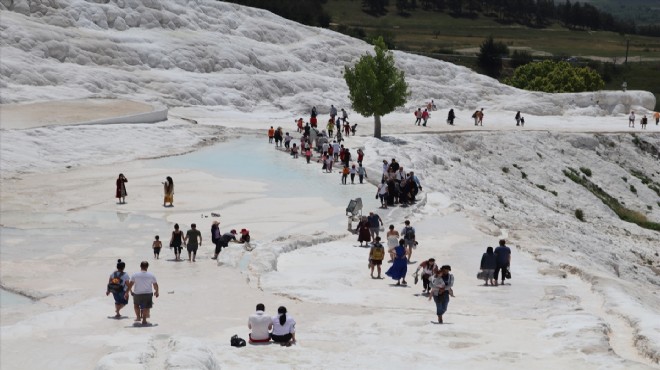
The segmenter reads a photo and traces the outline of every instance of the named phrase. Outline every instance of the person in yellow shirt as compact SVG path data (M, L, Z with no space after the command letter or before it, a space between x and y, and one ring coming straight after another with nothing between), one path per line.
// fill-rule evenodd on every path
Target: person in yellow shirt
M660 120L660 112L655 112L653 116L653 117L655 120L657 126Z

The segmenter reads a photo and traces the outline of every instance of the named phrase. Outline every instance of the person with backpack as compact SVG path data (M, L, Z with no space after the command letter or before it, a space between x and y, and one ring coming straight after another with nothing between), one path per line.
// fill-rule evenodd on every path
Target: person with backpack
M404 241L404 245L406 249L406 254L409 261L411 259L412 251L417 245L415 231L414 227L410 226L410 222L411 221L407 220L404 222L405 226L401 231L401 235Z
M381 280L381 266L385 255L385 251L383 246L380 242L381 238L377 236L374 241L370 249L369 258L369 265L371 273L371 277L373 280L374 267L376 267L378 274L376 278Z
M115 303L115 319L120 319L121 317L120 310L128 304L128 296L129 292L128 287L129 278L128 274L124 272L125 264L121 259L117 260L116 270L110 275L107 286L106 295L107 296L112 293Z
M516 124L516 126L520 126L521 116L521 112L519 111L518 110L515 116Z
M422 115L421 108L419 108L414 112L415 120L414 124L419 126L421 123Z

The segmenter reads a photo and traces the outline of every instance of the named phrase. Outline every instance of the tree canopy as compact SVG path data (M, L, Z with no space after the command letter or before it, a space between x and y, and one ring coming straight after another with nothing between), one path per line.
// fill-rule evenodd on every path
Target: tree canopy
M568 62L562 61L558 62L547 60L546 61L530 63L515 69L513 76L505 81L508 85L527 90L557 93L592 91L603 89L604 82L599 74L591 68L574 66Z
M502 57L508 55L509 51L507 46L501 42L495 42L492 36L491 36L483 42L480 48L477 62L479 66L487 75L495 78L499 77L502 67Z
M374 137L381 138L381 128L380 117L389 113L406 103L409 92L408 86L405 80L405 74L395 66L393 54L388 50L382 37L378 37L374 42L375 55L366 54L362 56L353 67L345 66L344 77L349 89L349 98L355 111L365 117L374 115Z

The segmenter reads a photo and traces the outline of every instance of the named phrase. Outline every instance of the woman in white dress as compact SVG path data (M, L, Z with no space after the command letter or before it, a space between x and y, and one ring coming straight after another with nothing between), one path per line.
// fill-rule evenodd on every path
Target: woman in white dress
M386 235L387 239L388 251L390 255L390 261L387 262L392 262L395 256L394 248L399 244L399 241L400 237L399 232L394 229L394 225L390 225L388 231Z

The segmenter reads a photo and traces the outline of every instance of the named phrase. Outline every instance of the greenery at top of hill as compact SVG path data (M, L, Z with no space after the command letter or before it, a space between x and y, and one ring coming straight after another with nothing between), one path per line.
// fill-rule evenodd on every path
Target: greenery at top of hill
M530 63L516 68L512 77L505 80L505 83L521 89L554 93L593 91L603 88L604 82L598 73L589 67L585 67L575 66L565 61L556 62L549 60ZM582 171L590 177L591 172Z
M292 20L305 25L325 27L329 27L330 21L330 17L328 13L324 11L322 6L327 0L237 0L223 0L228 2L267 10L284 18Z
M628 21L633 21L639 26L650 26L656 24L660 18L660 3L656 0L582 0L583 2L591 4L602 10L614 15L617 19Z

